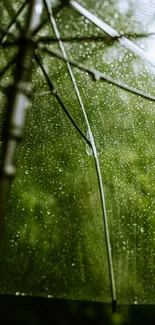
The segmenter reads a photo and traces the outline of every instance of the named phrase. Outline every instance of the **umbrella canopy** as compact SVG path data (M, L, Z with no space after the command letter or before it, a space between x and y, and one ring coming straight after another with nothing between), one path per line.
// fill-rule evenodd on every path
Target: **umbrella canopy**
M41 0L12 2L8 1L1 1L0 53L1 57L1 129L2 133L1 150L0 205L1 230L0 269L0 292L5 294L32 295L99 301L128 304L154 304L155 278L155 244L154 237L155 231L154 148L154 137L155 103L154 78L155 70L154 49L155 45L154 30L155 6L152 1L140 1L136 3L131 0L103 1L61 1ZM22 138L22 143L17 145Z

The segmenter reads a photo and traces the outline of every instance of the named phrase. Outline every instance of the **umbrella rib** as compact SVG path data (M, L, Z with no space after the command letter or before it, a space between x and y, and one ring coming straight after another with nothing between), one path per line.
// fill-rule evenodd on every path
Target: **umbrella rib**
M24 9L26 5L28 2L28 0L20 7L20 8L11 22L8 26L7 30L6 30L0 39L0 43L2 43L4 40L9 34L9 32L14 24L17 24L17 19ZM5 4L5 1L4 2Z
M76 43L85 41L89 42L93 42L93 41L101 43L99 47L96 48L91 51L91 56L101 48L105 45L110 46L111 46L115 43L114 42L118 41L118 37L114 37L102 35L97 35L99 36L81 36L83 37L75 36L61 37L61 41L70 43L72 42ZM151 36L155 36L155 33L151 32L153 33L134 34L129 34L123 35L127 37L132 37L137 39L140 38L146 38ZM51 42L57 42L59 41L55 38L53 37L41 36L43 37L38 37L36 41L41 42L45 44ZM120 34L119 38L123 37Z
M73 125L77 130L79 133L83 138L87 144L91 147L91 143L90 141L84 134L77 124L73 118L64 104L61 99L59 95L58 94L57 92L55 95L55 96L60 104L62 108Z
M47 16L39 25L33 32L32 35L35 36L42 28L42 26L43 28L45 24L46 24L48 20Z
M74 89L83 114L84 118L87 128L93 154L94 158L99 187L100 193L101 202L102 210L104 225L106 244L107 252L109 269L110 283L111 287L112 303L113 307L115 307L116 301L116 293L115 282L113 264L112 257L110 240L108 222L107 214L106 209L105 199L103 183L100 166L98 158L97 150L94 139L93 135L89 122L84 106L78 87L75 78L70 64L68 60L67 56L63 43L60 38L59 30L58 30L56 22L53 16L52 9L48 0L44 0L44 1L50 21L54 32L56 37L58 40L59 46L62 52L62 54L66 62L68 70Z
M69 37L64 36L64 38L62 35L61 40L63 42L73 42L90 41L104 41L106 45L107 44L111 45L111 42L118 40L118 38L122 38L123 36L120 35L119 37L114 37L102 35L97 35L99 36L81 36L83 37L75 36L67 36ZM58 42L58 39L54 37L43 36L39 36L37 40L40 42L46 43L51 42ZM146 38L151 36L155 36L155 33L146 33L142 34L126 34L125 37L142 38Z
M146 61L153 67L155 67L155 63L143 49L139 46L124 36L121 37L117 30L116 30L106 23L93 14L75 1L74 0L70 0L69 3L71 7L72 8L76 11L82 15L107 34L112 37L117 37L117 39L121 45L122 45L129 50Z
M6 71L10 68L13 63L15 63L17 56L16 54L12 59L11 57L11 59L7 65L7 66L3 68L0 72L0 78L3 76Z
M14 9L11 3L10 4L10 0L2 0L3 4L7 11L10 17L14 19L14 16L16 16L16 14ZM22 28L21 28L20 24L16 18L16 24L20 32L22 32Z
M34 56L36 61L40 67L44 75L47 82L48 86L50 90L50 94L54 95L59 103L61 107L73 125L82 137L91 148L91 144L90 142L84 134L83 132L77 124L74 119L69 112L67 108L64 104L54 87L54 86L49 77L45 69L38 56L38 55L35 54ZM49 95L49 92L48 93Z
M49 55L52 54L53 56L58 58L66 62L71 63L69 64L87 73L93 77L93 79L97 81L102 80L114 85L129 92L140 96L146 99L153 101L155 101L155 96L149 94L139 90L133 87L127 85L110 77L103 73L93 68L90 68L83 64L79 63L76 61L69 58L65 59L62 54L58 51L53 48L55 47L49 47L40 43L38 44L38 48L44 52L48 53Z
M0 39L0 43L2 44L4 40L5 41L3 38L4 36L4 38L8 36L10 36L15 40L17 40L17 38L10 30L9 32L9 27L6 31L3 27L2 29L2 26L0 26L0 32L3 33L3 34Z
M11 3L10 4L10 0L3 0L4 4L4 7L5 5L7 11L8 11L10 17L13 18L13 19L9 25L8 28L10 28L15 24L16 24L20 32L22 33L22 29L20 24L18 20L17 20L19 16L25 7L25 6L28 2L28 0L26 0L26 2L21 6L17 12L17 14L15 11ZM9 5L8 3L9 1Z
M5 47L16 46L18 45L18 41L15 42L11 41L7 42L9 41L7 41L5 42L1 44L0 43L0 47L7 48Z
M48 20L47 16L40 24L33 32L32 34L33 36L37 34L42 28ZM65 5L65 3L61 3L55 8L53 8L54 13L57 14Z

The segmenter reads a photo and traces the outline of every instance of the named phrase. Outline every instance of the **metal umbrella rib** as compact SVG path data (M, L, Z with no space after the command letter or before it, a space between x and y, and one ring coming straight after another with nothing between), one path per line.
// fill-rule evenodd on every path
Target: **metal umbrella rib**
M81 37L77 35L78 36L65 37L67 36L61 36L61 40L63 43L66 42L70 43L73 42L90 41L97 41L101 42L102 41L106 44L110 45L115 41L119 39L117 38L121 38L124 37L120 35L119 37L114 37L102 35L94 36L81 36ZM151 36L155 36L155 33L144 33L142 34L127 34L126 37L131 37L136 39L149 37ZM53 37L43 36L41 38L41 35L38 39L38 42L48 43L51 42L58 42L58 39Z
M70 0L69 3L71 7L85 17L91 22L95 25L100 29L110 36L116 38L120 44L131 51L136 55L140 57L146 61L153 67L155 67L155 63L143 49L133 42L124 36L121 37L117 30L116 30L106 23L97 17L89 11L75 1L74 0Z
M17 24L18 22L17 20L18 18L21 14L25 8L25 7L28 3L29 1L27 0L20 8L15 15L15 16L9 25L6 32L5 31L3 35L0 39L0 43L3 43L11 29L12 29L13 25L18 25L18 26L21 32L21 28L19 24ZM6 6L5 2L4 0L4 3ZM7 9L8 11L8 6Z
M112 304L113 310L115 310L116 300L116 293L115 282L113 265L111 249L109 230L106 208L104 190L103 182L101 172L98 156L94 138L89 122L83 102L74 75L70 64L68 61L66 52L62 40L61 42L59 31L54 17L52 11L52 9L48 0L44 0L45 5L47 10L52 27L59 44L62 54L66 62L67 68L74 88L77 98L78 101L83 114L88 133L89 140L91 144L92 151L93 153L96 170L98 181L100 193L101 202L105 233L106 245L108 260L109 269L110 283L111 288Z
M135 88L125 84L112 78L101 72L93 68L90 68L85 65L67 57L67 59L60 53L62 52L57 51L54 47L50 46L50 47L41 43L39 43L38 46L38 48L44 52L48 53L48 54L58 58L66 62L71 63L69 64L87 73L92 76L95 81L101 81L99 80L105 81L116 86L129 92L140 96L146 99L153 101L155 101L155 96L149 94L139 90Z

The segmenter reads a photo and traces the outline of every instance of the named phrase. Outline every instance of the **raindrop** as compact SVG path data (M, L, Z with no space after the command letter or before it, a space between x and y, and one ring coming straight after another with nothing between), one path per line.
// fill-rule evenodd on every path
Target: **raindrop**
M93 154L92 149L86 142L86 152L88 156L92 156ZM90 140L89 132L87 130L87 138Z
M91 148L87 143L86 146L86 152L88 156L92 156L93 152L92 154L92 149Z
M141 44L140 47L145 50L146 49L146 45L145 44Z

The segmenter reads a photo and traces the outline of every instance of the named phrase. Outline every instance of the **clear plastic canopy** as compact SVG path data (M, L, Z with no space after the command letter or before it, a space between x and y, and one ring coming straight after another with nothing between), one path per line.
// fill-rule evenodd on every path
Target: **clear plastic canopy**
M29 295L108 302L117 300L119 304L155 304L155 298L155 175L155 103L154 77L155 73L155 2L150 0L136 1L128 0L102 1L84 0L60 2L54 1L34 1L38 21L33 22L27 37L26 31L30 13L30 1L1 1L0 14L1 18L0 35L1 78L0 93L1 132L6 111L12 106L6 88L17 79L13 68L20 65L17 54L21 51L21 41L30 46L33 44L31 58L33 63L32 76L33 89L31 98L27 99L27 88L20 94L21 88L12 90L21 95L17 114L20 121L22 104L30 106L24 123L24 139L16 148L16 176L10 187L5 208L5 218L1 217L0 260L0 294ZM3 137L0 144L3 152Z

